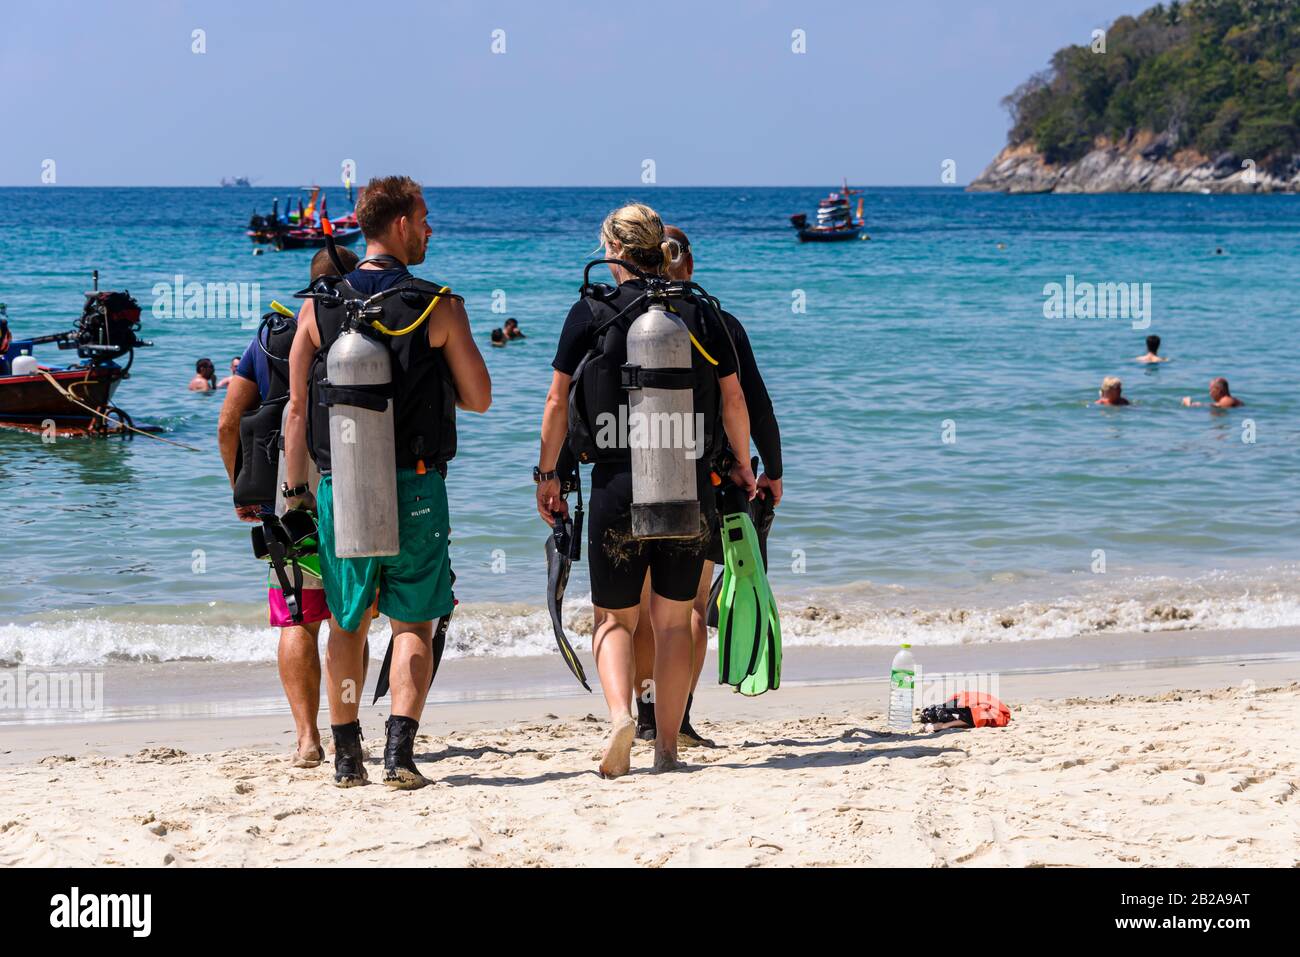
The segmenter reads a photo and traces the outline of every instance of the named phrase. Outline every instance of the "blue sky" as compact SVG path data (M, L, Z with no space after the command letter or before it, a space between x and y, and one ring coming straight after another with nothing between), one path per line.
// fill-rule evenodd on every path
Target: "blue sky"
M267 185L336 181L342 160L355 159L360 177L402 170L430 185L632 185L641 182L643 160L653 159L659 185L826 185L842 178L869 185L938 185L943 160L955 159L958 182L971 180L1002 146L1008 123L999 101L1063 44L1088 42L1093 29L1151 5L1150 0L877 0L580 2L336 2L73 2L9 4L0 36L0 185L39 185L43 160L54 159L58 185L214 185L222 176L246 174ZM205 30L206 53L192 53L192 32ZM795 29L805 31L807 53L790 50ZM493 30L504 30L505 53L493 54Z

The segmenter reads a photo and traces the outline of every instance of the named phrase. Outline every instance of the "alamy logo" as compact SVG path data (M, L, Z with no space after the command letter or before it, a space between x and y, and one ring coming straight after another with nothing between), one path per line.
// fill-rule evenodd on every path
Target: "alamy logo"
M1064 284L1052 282L1043 286L1043 316L1049 319L1093 319L1132 319L1132 329L1147 329L1151 322L1151 284L1134 282L1104 283L1076 282L1074 274L1068 274Z
M173 282L158 282L152 288L153 301L152 312L155 319L240 319L242 327L251 327L261 316L260 282L201 283L196 281L186 282L183 274L176 274Z
M702 413L653 412L629 412L628 406L620 406L617 415L605 411L596 416L597 432L595 438L597 448L658 449L683 449L689 459L698 460L704 453L704 417Z
M102 715L104 676L102 672L28 672L25 666L0 672L0 710L46 710L82 712L89 716Z
M131 928L134 937L148 937L151 932L151 894L81 894L78 887L73 886L69 894L57 894L51 898L50 926L56 928Z

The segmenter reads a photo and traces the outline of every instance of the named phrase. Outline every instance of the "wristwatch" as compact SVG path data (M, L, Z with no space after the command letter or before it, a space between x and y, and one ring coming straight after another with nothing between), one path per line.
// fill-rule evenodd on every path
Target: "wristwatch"
M543 473L537 465L533 470L533 481L537 484L558 479L558 470L554 469Z
M293 498L301 496L305 494L309 491L309 486L306 482L291 488L286 481L281 486L280 491L285 499Z

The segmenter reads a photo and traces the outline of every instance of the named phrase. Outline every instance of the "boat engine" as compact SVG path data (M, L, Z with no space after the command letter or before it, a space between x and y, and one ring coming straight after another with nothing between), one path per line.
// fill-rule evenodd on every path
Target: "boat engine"
M66 334L58 344L61 349L76 348L79 358L101 361L113 360L131 354L136 346L152 344L135 335L141 325L140 319L141 311L139 304L128 292L96 291L86 293L86 302L75 329Z

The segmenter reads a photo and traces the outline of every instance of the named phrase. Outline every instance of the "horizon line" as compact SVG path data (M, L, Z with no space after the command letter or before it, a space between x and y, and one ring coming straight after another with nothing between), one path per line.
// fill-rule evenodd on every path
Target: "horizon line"
M598 189L646 188L650 190L665 189L818 189L827 188L825 184L681 184L677 185L643 184L639 187L622 184L548 185L508 185L498 184L490 185L420 184L422 189ZM219 184L29 184L9 183L0 185L0 189L226 189L234 191L261 189L294 189L315 188L321 184L298 185L284 184L252 184L248 186L223 186ZM856 184L858 188L873 189L930 189L951 190L962 189L971 183L955 184ZM346 190L342 184L320 187L324 189Z

